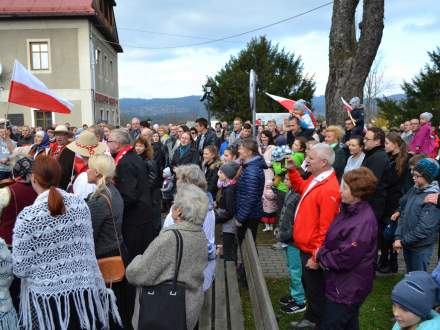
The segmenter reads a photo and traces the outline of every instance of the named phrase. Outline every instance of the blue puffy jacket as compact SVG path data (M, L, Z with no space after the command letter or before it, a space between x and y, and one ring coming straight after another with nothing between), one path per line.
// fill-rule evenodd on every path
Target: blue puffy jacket
M262 215L263 210L262 205L262 196L265 182L264 169L267 168L265 161L261 156L255 156L244 163L241 174L236 185L236 210L235 217L239 222L243 223L250 219L259 219Z

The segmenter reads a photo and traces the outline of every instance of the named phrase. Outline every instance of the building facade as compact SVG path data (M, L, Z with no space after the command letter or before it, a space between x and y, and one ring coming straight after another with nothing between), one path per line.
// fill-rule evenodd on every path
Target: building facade
M48 127L67 122L73 126L77 126L105 121L114 125L119 124L118 67L118 53L123 52L118 39L113 7L117 4L112 0L77 0L73 1L55 0L14 0L0 6L0 117L4 117L8 107L8 117L14 125L24 125ZM12 72L13 63L16 58L29 70L59 96L69 100L74 104L74 110L69 114L52 113L8 103L9 86Z

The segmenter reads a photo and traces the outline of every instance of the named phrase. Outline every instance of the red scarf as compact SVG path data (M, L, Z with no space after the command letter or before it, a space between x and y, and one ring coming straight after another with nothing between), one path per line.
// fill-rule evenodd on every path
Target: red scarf
M77 176L81 173L87 171L88 167L89 166L85 165L83 158L81 156L75 155L74 162L74 169Z
M119 162L124 156L128 151L132 150L132 146L128 145L127 145L120 149L115 158L115 162L116 166L117 166Z

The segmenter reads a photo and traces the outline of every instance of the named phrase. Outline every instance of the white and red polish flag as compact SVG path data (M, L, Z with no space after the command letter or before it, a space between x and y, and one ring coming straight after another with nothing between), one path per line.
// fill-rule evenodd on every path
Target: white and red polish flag
M282 97L270 94L266 92L264 93L276 101L285 108L291 113L293 112L296 101ZM305 107L305 113L310 119L308 124L311 126L317 127L317 122L315 117L312 111L306 106Z
M351 105L341 96L341 98L343 105L344 109L348 112L349 112L350 114L353 109Z
M38 79L31 73L17 60L15 60L14 64L9 93L8 102L30 107L38 109L42 111L51 112L55 112L69 114L73 108L73 103L67 100L61 98L55 94L45 86L45 84Z
M274 95L267 93L264 93L277 102L289 111L290 114L293 111L295 102L294 100L289 99Z

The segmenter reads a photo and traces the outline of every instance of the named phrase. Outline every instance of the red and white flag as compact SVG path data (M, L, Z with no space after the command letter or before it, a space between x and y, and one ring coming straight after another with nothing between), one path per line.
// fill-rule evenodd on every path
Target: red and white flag
M9 93L8 102L30 107L38 109L42 111L51 112L55 112L69 114L73 108L73 103L56 95L44 85L45 84L38 79L23 66L19 61L15 60L14 64Z
M285 108L291 113L293 112L296 101L278 96L270 94L266 92L264 93L276 101ZM312 111L305 105L305 114L309 116L311 121L309 124L311 125L309 126L317 127L317 122L315 117Z
M278 96L270 94L266 92L265 94L272 98L272 99L276 101L285 108L291 113L293 111L295 102L296 101L292 100Z
M341 96L341 101L342 99L343 106L346 111L350 113L353 109L351 105Z

